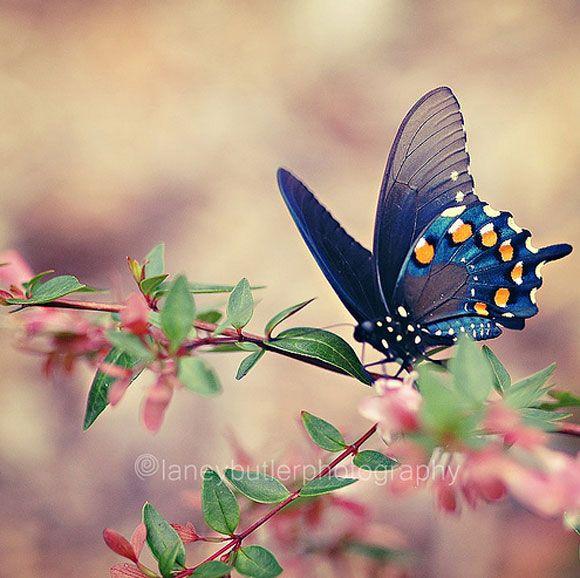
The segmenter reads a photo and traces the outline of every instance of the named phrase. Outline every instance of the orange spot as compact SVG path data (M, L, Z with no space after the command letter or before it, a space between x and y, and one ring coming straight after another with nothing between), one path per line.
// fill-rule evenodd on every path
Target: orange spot
M416 247L414 251L416 260L423 265L428 265L433 260L435 253L434 246L430 243L424 240L420 240Z
M514 282L518 284L522 283L523 269L523 263L519 261L514 267L511 272L511 277Z
M475 303L474 308L475 312L481 315L485 316L489 315L487 308L487 304L482 302L479 302Z
M473 232L472 227L469 223L462 223L456 228L451 232L452 241L456 244L462 243L471 237Z
M481 233L481 240L482 244L486 247L493 247L498 241L498 236L494 229Z
M498 288L494 296L494 300L495 304L499 307L506 307L510 296L510 291L506 288Z
M507 262L513 259L514 255L514 250L510 242L506 241L499 246L499 251L502 261Z

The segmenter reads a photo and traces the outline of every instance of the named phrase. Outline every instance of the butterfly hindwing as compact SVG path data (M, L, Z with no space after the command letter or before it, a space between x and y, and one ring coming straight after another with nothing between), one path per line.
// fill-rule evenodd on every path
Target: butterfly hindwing
M441 87L430 92L418 101L403 120L390 152L381 188L377 210L373 251L379 287L385 302L393 309L393 294L399 271L412 245L420 233L433 219L450 205L456 204L459 197L466 206L476 201L473 181L469 171L469 156L466 150L466 138L459 103L449 88Z
M376 289L371 253L352 238L303 184L288 171L281 168L278 172L278 184L284 199L306 243L329 282L341 300L358 322L384 315L385 311Z
M517 226L510 213L498 211L479 201L468 206L460 204L447 209L424 230L408 255L400 273L394 299L411 310L416 321L436 335L455 334L466 331L476 339L488 339L502 333L499 324L516 330L524 327L524 319L537 314L536 293L542 283L541 268L547 262L565 256L572 249L567 245L555 245L539 249L533 247L529 232Z

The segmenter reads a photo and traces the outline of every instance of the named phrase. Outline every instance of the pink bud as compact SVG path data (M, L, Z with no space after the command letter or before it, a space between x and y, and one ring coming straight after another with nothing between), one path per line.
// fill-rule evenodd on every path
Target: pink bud
M133 548L129 541L120 534L112 529L106 528L103 532L103 538L107 546L115 553L136 563L138 560Z
M130 539L130 542L137 557L139 557L143 549L146 538L147 531L144 523L140 523L135 529Z
M108 391L108 400L111 406L114 406L119 403L131 383L130 378L119 378L114 381L111 385Z
M120 312L121 324L124 329L136 335L143 335L147 334L149 326L148 319L149 309L145 300L141 294L133 292L127 300L125 308Z
M194 526L191 522L187 522L185 525L177 524L170 524L176 531L184 544L191 543L197 541L199 537Z
M164 376L160 376L157 382L149 391L144 403L142 415L143 423L148 430L155 433L159 430L162 424L165 412L173 394L173 389Z

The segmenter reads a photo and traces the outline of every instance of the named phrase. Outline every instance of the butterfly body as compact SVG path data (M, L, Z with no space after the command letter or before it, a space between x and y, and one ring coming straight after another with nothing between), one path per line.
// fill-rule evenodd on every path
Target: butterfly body
M432 91L418 101L403 120L390 153L379 197L372 253L364 248L350 236L300 181L287 171L279 169L278 180L283 197L303 237L322 270L344 304L357 321L354 336L357 341L369 343L389 360L399 360L405 367L415 359L425 356L431 347L453 344L463 332L478 340L494 338L502 333L502 328L523 329L526 319L537 314L536 293L542 283L541 268L545 263L566 256L572 248L565 244L536 249L531 242L529 231L519 228L510 213L497 211L476 196L470 171L463 120L457 100L449 88L443 87Z

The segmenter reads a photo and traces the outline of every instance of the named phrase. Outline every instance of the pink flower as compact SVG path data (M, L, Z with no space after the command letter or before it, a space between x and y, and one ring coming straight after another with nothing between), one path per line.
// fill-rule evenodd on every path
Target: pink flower
M148 320L149 308L143 296L139 293L132 293L130 297L127 299L126 306L120 313L121 323L122 327L129 332L138 335L146 335L148 332L149 324Z
M538 514L550 517L580 510L580 455L573 458L560 452L556 452L544 447L538 447L533 452L517 454L517 462L503 472L503 477L511 494L524 505Z
M29 280L33 277L33 273L31 269L20 253L14 250L7 250L0 253L0 287L7 289L14 287L21 289L23 283Z
M381 379L376 382L375 386L379 396L363 400L359 407L360 414L373 421L378 422L384 434L413 432L419 429L419 411L421 403L421 395L413 386L415 376L409 376L402 382L392 379Z
M171 375L160 375L155 385L151 387L146 398L143 406L142 417L145 427L151 432L156 433L160 428L163 422L165 412L172 397L174 388L180 385L176 377Z

